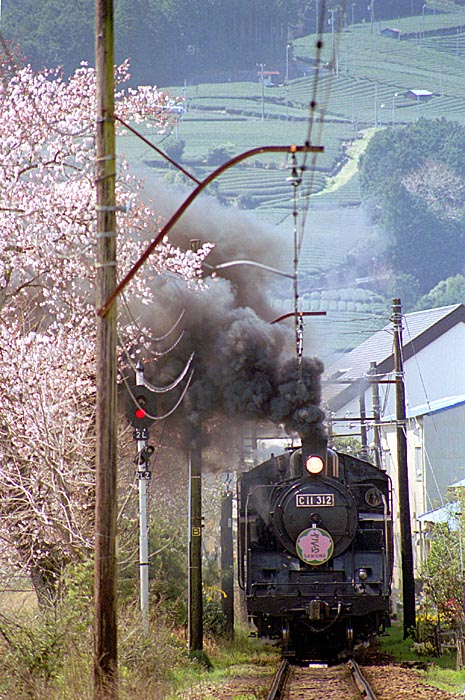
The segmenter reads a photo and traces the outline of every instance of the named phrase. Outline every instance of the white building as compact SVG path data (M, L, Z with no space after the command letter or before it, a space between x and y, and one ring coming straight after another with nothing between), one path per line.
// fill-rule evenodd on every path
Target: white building
M465 306L459 304L408 314L403 317L403 362L407 415L406 431L410 505L414 548L415 566L417 571L425 552L421 534L421 522L417 517L442 505L449 485L465 477ZM373 446L374 432L372 384L365 383L372 363L376 363L381 419L380 429L381 437L382 466L392 477L396 561L394 575L394 584L398 587L400 578L399 521L395 399L393 340L393 325L384 328L328 368L323 395L328 416L333 417L332 432L346 435L360 433L361 406L365 403L369 447Z

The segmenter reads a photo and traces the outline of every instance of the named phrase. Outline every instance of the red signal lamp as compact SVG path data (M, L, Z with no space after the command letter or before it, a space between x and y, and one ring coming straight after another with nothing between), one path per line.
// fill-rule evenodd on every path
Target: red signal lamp
M126 416L130 424L135 428L140 429L149 428L155 419L156 413L156 399L155 394L146 387L142 385L128 386L128 390L126 400Z

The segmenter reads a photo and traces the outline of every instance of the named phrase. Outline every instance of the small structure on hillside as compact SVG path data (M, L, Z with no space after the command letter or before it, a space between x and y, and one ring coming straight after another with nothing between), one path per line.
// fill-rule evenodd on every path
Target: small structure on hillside
M435 95L430 91L422 89L410 89L403 95L407 98L414 100L418 102L424 102L429 100Z
M380 33L384 36L389 38L396 39L400 40L401 34L401 30L396 28L383 28Z

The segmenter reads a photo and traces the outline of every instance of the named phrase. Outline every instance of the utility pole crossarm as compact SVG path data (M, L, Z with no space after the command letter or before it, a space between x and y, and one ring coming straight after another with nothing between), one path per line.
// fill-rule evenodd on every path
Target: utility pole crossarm
M271 324L275 324L284 320L291 317L295 317L295 311L289 312L280 316L272 321L271 320ZM305 316L326 316L327 312L325 311L316 311L312 312L299 312L298 315L302 317Z
M249 158L265 153L320 153L324 152L324 147L307 145L300 146L295 145L285 146L263 146L254 148L239 154L217 168L202 181L197 186L180 206L146 249L138 260L108 297L105 302L97 311L98 317L103 317L107 314L113 303L153 252L157 246L174 226L198 195L213 181L226 170Z

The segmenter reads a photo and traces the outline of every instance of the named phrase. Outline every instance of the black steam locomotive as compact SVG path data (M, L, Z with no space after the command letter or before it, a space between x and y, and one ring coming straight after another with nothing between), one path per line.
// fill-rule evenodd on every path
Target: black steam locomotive
M383 630L389 619L390 589L393 558L390 480L386 473L366 461L328 449L326 439L303 440L301 449L274 457L241 475L238 487L238 507L239 585L245 592L248 615L257 627L258 636L281 640L284 655L298 659L339 657L351 652L357 645Z

